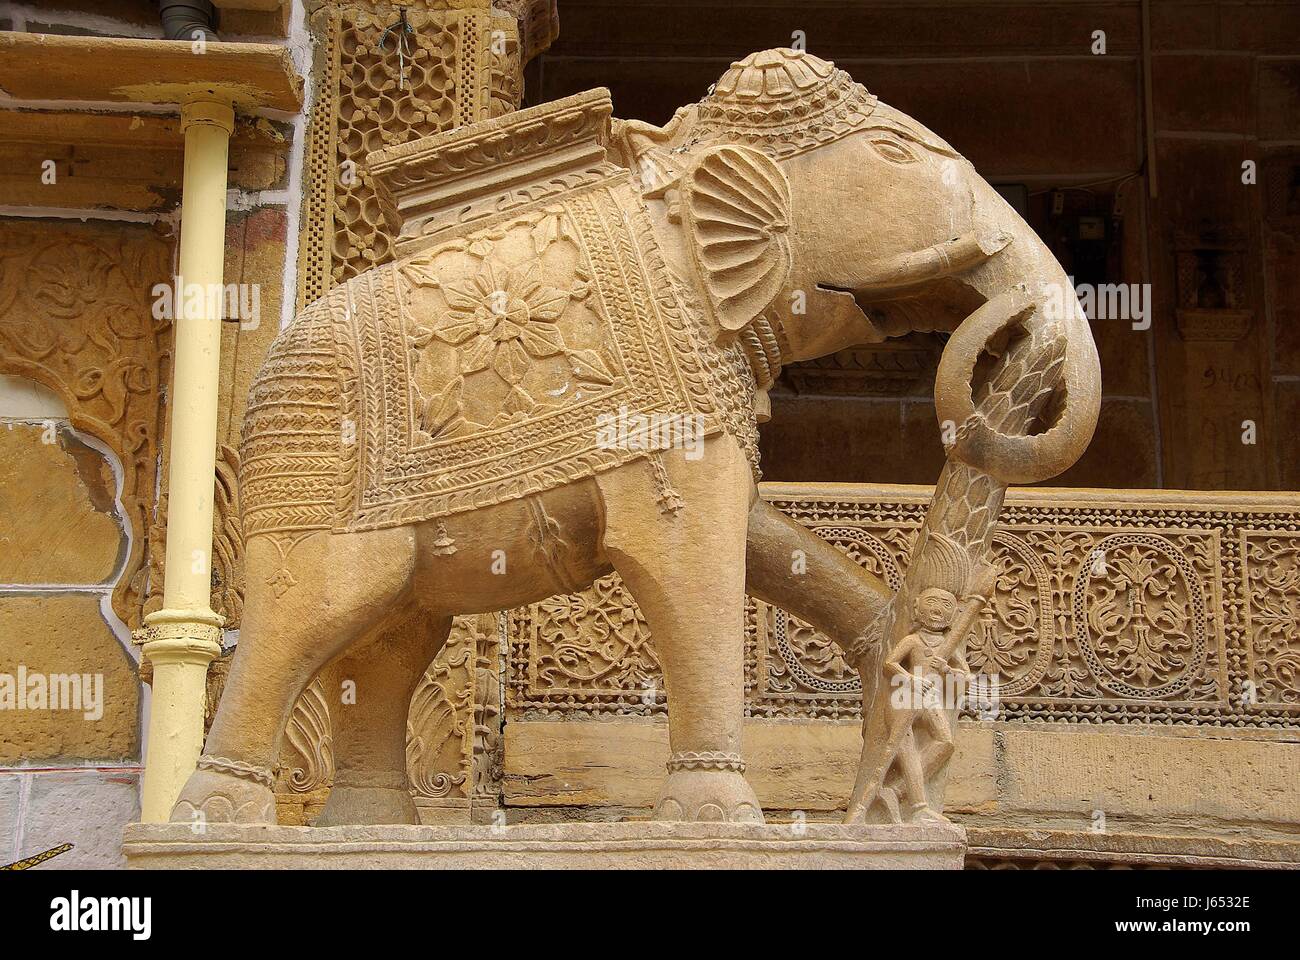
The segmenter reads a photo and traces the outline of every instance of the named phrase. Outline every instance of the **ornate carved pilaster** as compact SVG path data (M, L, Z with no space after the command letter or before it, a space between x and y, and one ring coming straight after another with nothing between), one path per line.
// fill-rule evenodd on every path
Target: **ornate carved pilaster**
M399 20L397 5L381 0L346 0L321 4L310 20L317 42L314 75L316 94L309 131L306 212L300 247L299 304L309 303L332 286L392 257L392 247L364 160L370 152L506 113L518 107L523 93L522 69L527 59L542 50L556 35L553 4L517 3L505 11L481 0L453 3L416 2L406 5L410 32L400 55L397 48L400 29L384 33ZM520 45L521 23L529 34L526 48Z

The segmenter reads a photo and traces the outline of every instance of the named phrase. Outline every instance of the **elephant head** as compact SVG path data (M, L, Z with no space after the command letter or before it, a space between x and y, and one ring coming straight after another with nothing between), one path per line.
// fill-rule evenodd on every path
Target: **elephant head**
M1090 440L1099 410L1099 363L1089 329L1064 271L1034 232L964 158L923 125L886 105L831 64L802 51L779 49L754 54L734 64L702 101L679 111L663 129L634 121L616 124L613 140L625 163L639 175L647 200L675 230L678 264L703 289L716 336L741 338L763 391L782 365L917 330L952 332L938 372L935 401L940 422L949 421L950 455L1005 482L1031 482L1052 476L1072 465ZM1020 365L1015 390L991 391L989 378L1009 365ZM1022 406L1024 416L1007 418L1008 406Z

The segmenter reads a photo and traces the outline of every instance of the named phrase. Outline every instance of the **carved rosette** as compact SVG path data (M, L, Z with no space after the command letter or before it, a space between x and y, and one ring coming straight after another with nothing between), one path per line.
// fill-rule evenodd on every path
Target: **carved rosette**
M1166 538L1143 532L1111 535L1093 547L1078 574L1073 595L1075 640L1086 665L1101 685L1119 696L1134 699L1162 699L1183 692L1201 672L1206 653L1207 609L1205 591L1189 560Z

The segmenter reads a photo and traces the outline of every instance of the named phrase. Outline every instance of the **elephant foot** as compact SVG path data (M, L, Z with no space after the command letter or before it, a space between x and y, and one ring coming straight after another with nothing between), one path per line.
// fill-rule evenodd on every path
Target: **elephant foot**
M199 758L196 770L187 781L170 815L171 822L193 824L197 830L207 823L276 824L274 795L272 790L273 776L270 770L246 763L219 757L205 755Z
M323 809L315 823L316 826L402 824L419 824L418 814L404 776L385 779L390 782L375 782L375 778L365 778L367 782L359 782L349 777L340 781L337 775Z
M952 825L952 821L941 813L924 803L913 805L907 818L908 822L918 824Z
M691 753L674 755L669 764L669 773L654 809L653 819L663 821L763 823L764 819L757 797L743 775L743 765L738 759L720 754Z

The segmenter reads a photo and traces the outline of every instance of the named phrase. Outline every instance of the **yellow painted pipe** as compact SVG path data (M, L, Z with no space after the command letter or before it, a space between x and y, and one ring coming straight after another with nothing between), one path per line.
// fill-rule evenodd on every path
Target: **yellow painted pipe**
M221 618L210 609L214 485L217 429L222 289L224 260L228 146L235 120L231 103L218 97L193 97L181 106L185 145L177 299L174 322L174 366L170 392L171 420L164 595L164 609L146 617L140 641L154 670L142 799L142 822L165 822L202 749L207 665L220 654Z

